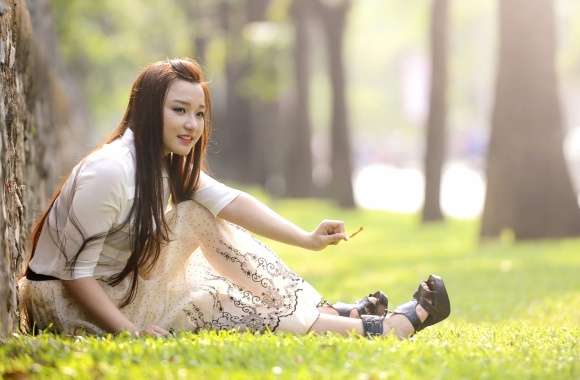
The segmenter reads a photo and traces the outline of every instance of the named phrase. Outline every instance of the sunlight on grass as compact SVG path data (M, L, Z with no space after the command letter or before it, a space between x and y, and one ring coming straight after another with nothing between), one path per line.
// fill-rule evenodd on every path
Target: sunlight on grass
M370 340L356 337L322 336L262 335L206 332L198 334L180 333L177 337L165 339L118 337L62 337L46 334L35 337L16 335L0 346L0 374L7 378L101 378L191 378L232 379L261 378L300 379L475 378L498 379L580 379L580 262L580 240L569 240L520 244L505 242L489 243L480 247L477 240L478 223L453 221L425 227L418 225L416 216L400 215L366 211L347 211L336 209L325 203L312 201L275 201L273 207L305 228L312 230L323 217L345 219L348 232L364 225L364 231L348 242L321 252L314 253L272 242L268 242L293 269L300 273L330 300L354 301L374 289L383 289L389 296L392 307L409 299L418 282L430 273L440 274L445 279L452 302L452 313L449 319L436 327L425 330L409 341L399 342L392 338Z

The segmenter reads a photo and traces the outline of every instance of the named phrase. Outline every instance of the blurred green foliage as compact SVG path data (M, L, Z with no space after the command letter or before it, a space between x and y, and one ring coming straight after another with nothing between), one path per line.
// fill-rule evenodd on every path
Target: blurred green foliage
M140 68L151 62L170 57L192 55L192 43L185 14L173 1L160 2L143 0L121 0L85 1L53 0L53 9L63 57L67 66L74 76L80 80L85 89L90 109L96 125L102 126L104 131L112 129L120 119L127 101L131 83Z
M187 56L198 57L201 53L195 51L194 37L199 36L207 39L204 68L215 92L220 92L222 85L226 59L251 60L254 65L238 89L242 95L268 101L278 98L280 92L288 87L289 75L281 76L279 72L291 72L289 53L292 35L286 20L290 3L286 0L273 1L265 15L277 21L242 25L242 34L233 34L227 39L220 24L218 2L200 1L194 6L183 0L159 2L144 0L107 0L95 2L60 0L54 0L53 9L62 56L67 67L85 90L92 118L100 133L110 130L120 119L127 101L130 86L139 69L151 62L177 56ZM243 1L236 0L231 2L232 8L236 14L242 12ZM239 17L234 15L231 22L240 22ZM205 12L195 14L199 9Z
M256 42L256 26L249 26L233 46L223 41L216 1L198 1L196 7L209 9L195 17L186 8L189 3L183 0L158 2L146 0L101 1L53 0L53 7L62 51L65 61L84 83L97 125L106 125L120 118L130 84L140 67L153 61L175 56L195 55L193 37L200 34L208 38L206 71L218 85L223 75L227 47L247 52L248 43L254 45L253 58L257 64L240 90L249 96L265 96L269 99L287 87L292 75L291 61L292 31L288 13L291 0L272 1L267 13L267 26L272 33L268 38ZM401 89L403 85L402 70L410 56L428 57L429 3L369 0L354 1L347 24L345 60L348 74L349 101L354 129L376 133L397 128L414 140L418 132L413 122L405 112ZM494 2L476 0L468 2L450 2L450 120L451 127L460 129L484 124L493 88L496 44L496 7ZM577 78L580 53L575 42L580 36L578 18L580 6L569 0L556 1L561 40L560 66L566 81ZM318 131L328 125L329 94L322 37L315 26L312 50L313 75L311 84L314 126ZM240 13L243 9L241 0L231 0ZM277 88L272 86L272 77L278 78ZM316 26L317 22L314 13L311 18Z

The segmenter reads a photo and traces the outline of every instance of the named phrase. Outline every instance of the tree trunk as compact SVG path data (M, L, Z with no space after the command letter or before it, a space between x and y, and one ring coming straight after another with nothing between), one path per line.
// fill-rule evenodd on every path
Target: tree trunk
M203 68L207 63L206 53L208 42L208 36L211 32L211 24L206 21L209 16L207 11L209 8L205 1L200 1L180 0L180 4L185 11L191 21L190 33L191 33L193 52L193 56Z
M32 27L25 0L1 0L0 5L0 179L2 186L0 193L0 206L2 213L0 220L0 251L2 255L0 262L0 337L5 337L18 327L16 280L22 272L22 267L27 258L28 250L27 240L31 223L47 200L47 183L56 177L54 161L60 151L59 138L66 127L67 103L54 75L49 71L47 62L41 55L33 40Z
M426 129L426 149L424 166L425 170L425 200L422 215L422 222L439 221L443 219L440 204L441 178L445 155L446 129L446 113L447 109L446 100L447 74L447 49L448 5L447 0L433 0L432 4L431 25L430 37L431 41L431 77L430 106Z
M286 196L293 197L306 197L311 196L313 187L312 174L311 129L309 104L310 100L309 45L308 26L309 4L310 0L295 0L292 5L292 18L294 26L294 42L293 51L295 78L294 112L287 128L287 134L288 142L285 163L285 176Z
M264 21L267 17L267 11L270 4L271 0L245 0L245 4L247 17L248 22L257 22Z
M247 57L247 50L242 37L242 28L246 21L245 9L239 3L228 0L223 0L219 5L219 11L222 28L226 42L225 87L225 108L221 114L216 113L213 139L215 147L210 147L210 153L216 149L218 154L214 156L216 170L221 177L243 183L248 183L251 176L250 167L253 145L251 110L251 105L243 91L243 81L250 69Z
M252 95L246 96L251 107L251 146L246 147L250 152L250 161L247 166L249 170L247 180L264 188L269 188L269 181L276 169L275 158L271 156L272 152L271 145L278 126L274 124L277 117L278 109L277 96L271 94L272 92L258 84L254 83L257 77L267 78L269 84L277 90L279 86L279 74L277 64L277 57L279 53L275 47L277 41L259 44L251 38L245 42L248 46L248 74L251 78L251 83L248 89ZM267 23L267 13L271 0L246 0L245 5L248 25L255 23Z
M193 56L205 71L207 63L207 49L211 39L217 35L223 25L218 25L220 21L220 13L225 9L220 9L221 5L216 5L216 0L175 0L190 21L188 29L190 34Z
M86 78L88 70L75 68L80 71L74 72L64 63L60 54L59 45L52 5L52 0L27 0L33 31L33 38L41 56L45 59L50 69L58 79L55 83L53 91L57 91L53 99L57 103L61 111L53 112L55 118L54 123L59 127L49 132L56 135L56 141L81 141L85 144L58 144L58 150L51 154L53 174L51 180L46 184L49 192L57 185L56 181L69 173L80 157L84 155L86 146L91 143L90 135L93 128L87 100L85 93L79 84L78 78Z
M352 164L348 114L346 103L345 74L343 53L346 18L351 4L351 0L343 0L330 3L318 0L313 1L321 18L327 46L327 60L330 77L332 97L331 128L331 163L332 177L330 189L330 196L342 207L354 207L354 202L352 180Z
M555 19L553 2L546 0L501 0L499 4L500 45L498 74L488 157L487 179L488 183L481 232L482 238L499 236L505 230L512 230L516 239L555 238L580 234L580 212L563 153L562 116L559 103L557 78L555 68Z

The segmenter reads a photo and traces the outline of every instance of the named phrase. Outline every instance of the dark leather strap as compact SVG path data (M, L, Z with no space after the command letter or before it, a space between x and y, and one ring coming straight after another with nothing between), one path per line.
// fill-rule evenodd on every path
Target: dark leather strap
M340 302L334 304L330 306L337 311L340 316L349 317L352 310L355 309L357 310L359 316L364 315L377 315L381 316L385 314L388 308L388 298L384 293L380 291L376 291L375 293L371 293L366 297L360 300L355 304L351 304ZM379 306L383 306L385 310L381 313L379 313ZM371 297L375 298L375 302L371 302Z
M394 314L401 314L405 316L413 326L415 332L420 331L424 327L419 318L416 312L417 300L412 300L408 302L399 306L395 309Z
M417 300L420 305L430 314L436 313L435 302L436 295L435 291L424 289L421 282L418 287L417 291L413 294L413 298Z
M361 315L361 318L363 326L363 332L365 336L370 337L375 336L379 336L383 335L383 325L385 317L384 316L366 315Z
M26 277L28 280L35 281L43 281L56 280L60 280L57 278L49 275L39 274L33 271L28 267L26 273Z

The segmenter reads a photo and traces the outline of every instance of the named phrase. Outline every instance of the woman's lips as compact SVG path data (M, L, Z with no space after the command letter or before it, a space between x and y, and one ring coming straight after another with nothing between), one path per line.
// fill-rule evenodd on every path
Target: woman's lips
M178 136L177 136L179 141L183 144L186 145L190 145L193 141L193 137L188 135L180 135Z

